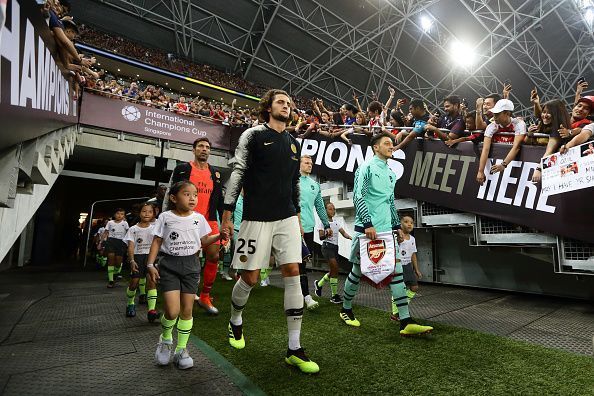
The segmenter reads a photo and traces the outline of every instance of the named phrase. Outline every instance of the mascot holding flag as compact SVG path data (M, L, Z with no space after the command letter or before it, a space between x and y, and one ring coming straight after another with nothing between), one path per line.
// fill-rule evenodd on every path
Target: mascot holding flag
M370 144L375 155L356 170L354 185L355 233L353 238L350 259L352 269L345 282L343 307L339 315L347 325L359 327L360 323L355 317L352 308L352 301L358 290L362 275L380 287L388 283L393 297L398 307L400 315L400 335L405 336L421 335L432 331L432 327L419 325L410 318L402 266L399 259L398 246L395 240L395 235L400 235L400 223L394 203L394 191L396 176L388 166L387 161L392 155L394 148L393 135L383 132L372 137Z

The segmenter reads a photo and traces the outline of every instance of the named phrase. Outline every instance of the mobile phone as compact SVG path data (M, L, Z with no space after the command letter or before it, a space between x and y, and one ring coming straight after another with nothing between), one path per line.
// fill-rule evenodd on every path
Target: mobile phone
M511 85L511 81L510 79L506 79L504 82L504 85Z
M467 98L463 98L461 102L467 109L468 107L468 103L466 99Z
M407 104L408 100L407 98L403 98L402 101L403 104Z
M586 82L585 77L581 76L580 78L579 76L578 83L578 84L582 84L582 83Z

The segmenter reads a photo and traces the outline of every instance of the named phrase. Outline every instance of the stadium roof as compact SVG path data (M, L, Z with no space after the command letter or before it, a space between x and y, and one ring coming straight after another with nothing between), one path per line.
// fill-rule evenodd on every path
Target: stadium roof
M572 103L577 81L582 75L594 85L593 55L594 39L592 28L594 13L591 0L449 0L445 1L427 0L278 0L193 1L189 0L84 0L76 3L73 12L78 20L152 46L230 71L240 72L249 80L287 89L293 94L322 97L335 104L351 101L353 90L366 102L373 92L380 92L380 99L385 99L388 84L394 86L400 96L425 99L431 106L439 106L444 97L453 92L467 98L471 108L476 97L492 92L500 92L504 81L509 79L513 84L512 100L521 104L517 108L530 109L529 92L536 85L543 101L561 97Z

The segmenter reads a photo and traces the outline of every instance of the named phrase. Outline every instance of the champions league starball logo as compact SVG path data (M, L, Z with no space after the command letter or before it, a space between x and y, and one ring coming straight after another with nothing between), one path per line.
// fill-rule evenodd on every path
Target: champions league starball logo
M138 108L134 106L130 105L122 108L121 113L124 119L128 120L126 121L134 122L139 120L141 116L141 114Z
M171 232L169 236L170 239L174 241L179 237L179 234L176 232Z

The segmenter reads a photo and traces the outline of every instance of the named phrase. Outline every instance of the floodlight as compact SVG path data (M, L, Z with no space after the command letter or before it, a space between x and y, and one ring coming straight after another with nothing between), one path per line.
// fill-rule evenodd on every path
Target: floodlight
M432 26L433 22L434 21L430 18L426 16L422 16L420 21L421 27L425 33L429 32Z
M473 48L469 44L456 40L454 40L451 45L450 52L453 61L460 66L465 67L469 67L473 65L476 60L476 55Z

